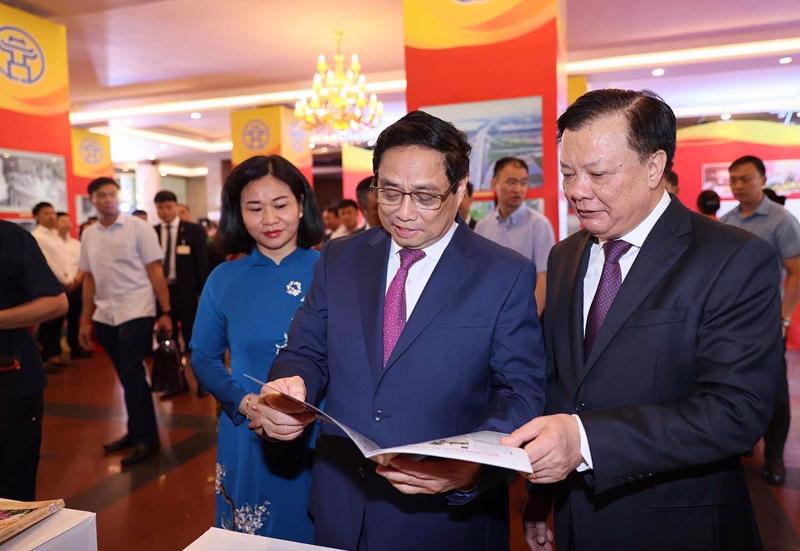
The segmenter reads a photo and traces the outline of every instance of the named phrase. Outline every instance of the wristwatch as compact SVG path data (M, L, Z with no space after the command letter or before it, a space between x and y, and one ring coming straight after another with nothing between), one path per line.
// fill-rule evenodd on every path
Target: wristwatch
M171 316L171 311L169 310L165 310L167 311L162 311L159 317L167 316Z
M791 323L791 318L785 317L787 318L782 318L782 323L783 327L789 327Z

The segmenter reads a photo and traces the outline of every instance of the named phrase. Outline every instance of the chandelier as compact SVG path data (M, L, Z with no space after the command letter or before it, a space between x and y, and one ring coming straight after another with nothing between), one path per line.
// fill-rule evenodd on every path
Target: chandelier
M300 99L295 103L294 115L304 129L321 134L355 134L366 129L375 127L380 121L383 111L383 105L374 93L367 95L366 88L366 78L361 72L361 67L357 53L352 55L349 67L345 69L345 58L341 51L342 31L336 31L336 52L334 56L333 67L329 66L324 55L319 55L313 80L311 94Z

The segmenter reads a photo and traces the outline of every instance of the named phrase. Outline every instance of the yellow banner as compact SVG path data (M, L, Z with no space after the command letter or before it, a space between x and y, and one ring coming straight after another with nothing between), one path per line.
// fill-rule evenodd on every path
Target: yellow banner
M558 13L558 0L501 0L483 1L477 0L457 2L450 0L405 0L404 9L405 33L405 44L410 47L420 49L443 49L490 44L511 40L533 31L549 21L555 19Z
M73 173L78 177L95 178L103 176L113 176L113 167L110 152L110 137L92 133L82 128L71 128L71 142L73 166Z
M705 144L735 141L758 144L789 147L800 146L800 127L776 122L752 120L731 120L686 127L677 131L677 141L682 142L705 142Z
M69 99L66 27L45 20L20 10L0 4L0 108L33 115L51 115L69 112Z
M281 107L281 141L280 154L299 168L309 168L313 165L312 153L309 147L308 135L299 125L294 116L293 110L285 107Z
M281 109L287 109L280 106L271 106L263 108L240 110L231 113L231 136L233 145L232 154L232 162L235 166L255 155L266 155L281 154L281 138L282 134L281 127Z

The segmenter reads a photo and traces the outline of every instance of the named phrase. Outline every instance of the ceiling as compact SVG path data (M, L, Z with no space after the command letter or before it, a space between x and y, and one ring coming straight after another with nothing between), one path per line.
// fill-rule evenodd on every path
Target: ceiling
M307 88L318 53L333 53L335 29L344 30L344 53L358 52L370 83L404 78L402 0L73 0L5 0L11 4L67 26L73 112L160 102ZM673 0L666 5L644 0L566 0L567 57L569 62L623 55L786 38L800 38L800 1L796 0ZM800 47L791 64L778 65L778 58L788 54L665 66L665 76L654 78L649 67L589 74L590 87L650 88L662 95L679 114L689 117L720 114L723 110L769 112L771 106L800 105ZM128 125L210 142L228 140L228 110L208 111L198 120L189 119L188 112L132 117ZM203 164L203 153L195 149L114 136L114 159L130 161L155 156L176 161ZM387 105L386 122L392 122L405 111L402 91L381 95Z

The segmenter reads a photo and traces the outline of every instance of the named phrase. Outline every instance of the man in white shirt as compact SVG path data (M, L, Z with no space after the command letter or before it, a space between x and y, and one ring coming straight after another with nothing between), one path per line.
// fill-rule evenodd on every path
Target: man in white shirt
M71 236L72 224L69 214L65 212L57 212L57 229L59 237L63 244L68 277L74 282L72 290L67 292L67 296L69 303L69 310L67 316L67 340L70 350L71 359L81 359L91 357L92 353L80 346L78 338L82 305L82 288L83 274L79 269L81 242Z
M675 151L675 115L666 103L650 91L595 90L576 100L558 120L564 192L585 228L555 246L549 258L544 328L548 358L547 415L528 422L504 441L511 446L525 445L534 473L529 479L538 486L527 513L526 538L532 550L550 549L552 537L548 532L541 494L552 493L557 548L575 551L704 549L753 550L762 548L739 456L756 444L770 419L780 368L780 311L779 274L774 252L765 241L692 212L664 191L663 172L670 169Z
M50 268L58 280L64 286L66 293L74 290L77 285L74 278L70 276L66 249L58 234L56 227L57 223L56 212L51 203L41 202L34 206L32 213L38 224L32 232ZM51 374L67 364L62 359L62 353L60 341L65 317L61 316L40 324L37 335L41 349L42 359L46 362L45 371Z
M156 306L155 293L162 312L156 320L157 329L172 334L169 293L162 266L163 253L153 228L138 218L121 214L119 210L119 184L111 178L98 178L89 183L88 192L98 214L98 223L83 231L80 268L85 274L83 285L83 308L79 338L82 346L90 349L93 324L98 339L110 357L123 387L128 415L127 434L103 446L107 454L129 449L129 454L121 460L122 466L127 467L141 462L156 453L160 446L153 403L143 362L151 347Z

